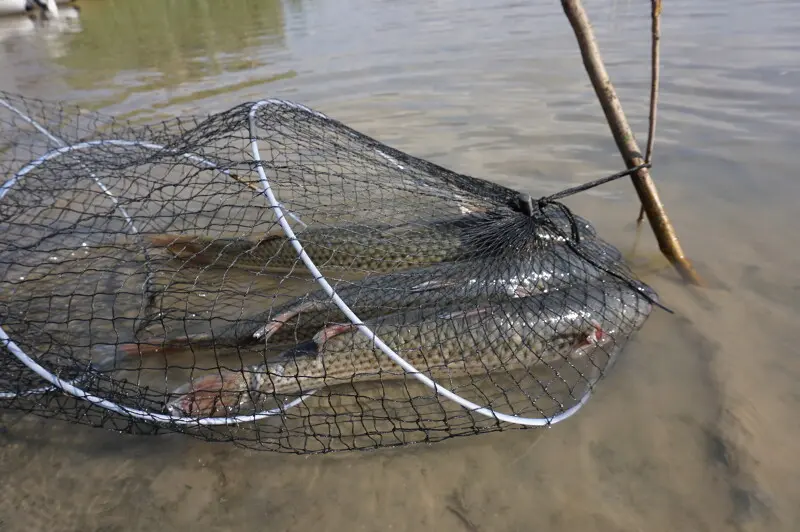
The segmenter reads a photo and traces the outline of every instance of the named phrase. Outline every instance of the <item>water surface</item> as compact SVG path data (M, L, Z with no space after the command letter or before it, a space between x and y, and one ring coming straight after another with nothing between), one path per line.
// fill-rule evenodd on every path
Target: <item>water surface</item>
M656 312L580 415L547 431L515 431L384 452L304 458L253 452L179 437L147 439L3 414L0 438L0 530L154 530L196 525L209 530L420 530L794 530L800 518L800 466L793 446L800 433L800 362L794 333L800 321L800 239L797 230L800 93L800 5L793 1L681 0L664 3L662 87L654 175L684 248L712 286L704 290L689 289L657 257L657 247L648 230L635 239L636 196L628 180L611 183L567 202L592 221L606 238L626 252L676 315ZM138 120L222 110L244 101L276 96L303 102L395 147L453 169L541 195L621 169L621 161L580 61L573 35L558 2L302 0L84 0L77 15L43 25L16 18L0 19L0 88L39 98L68 100L96 110ZM640 144L645 143L649 70L649 2L586 1L610 72Z

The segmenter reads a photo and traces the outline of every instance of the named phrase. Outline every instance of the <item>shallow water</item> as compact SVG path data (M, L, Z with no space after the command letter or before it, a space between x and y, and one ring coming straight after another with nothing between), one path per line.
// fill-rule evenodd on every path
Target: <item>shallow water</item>
M664 4L662 81L654 177L685 249L712 287L689 290L658 257L654 239L646 229L637 241L634 222L638 207L632 187L624 179L568 200L569 205L596 224L601 234L628 254L676 315L656 312L579 415L546 431L513 431L396 450L306 458L255 452L173 436L151 440L2 413L0 440L0 530L108 530L173 529L196 524L210 530L352 530L441 528L451 530L795 530L800 516L800 466L792 444L799 435L800 367L794 333L800 321L800 240L797 221L800 79L800 5L793 0L767 2L678 0ZM142 120L188 113L220 111L246 100L279 97L300 101L393 146L456 170L541 195L619 170L622 164L580 61L573 34L557 2L396 2L355 0L180 0L85 0L77 18L41 27L22 19L0 19L0 88L34 97L68 100L93 109ZM608 67L641 145L645 143L649 68L649 2L586 1Z

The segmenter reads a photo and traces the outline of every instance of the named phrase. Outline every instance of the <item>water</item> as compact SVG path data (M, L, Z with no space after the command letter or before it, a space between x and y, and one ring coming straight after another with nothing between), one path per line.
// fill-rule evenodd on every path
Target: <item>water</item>
M794 333L800 319L800 239L797 227L800 48L796 43L800 6L795 1L680 0L664 3L661 99L654 176L685 250L711 284L708 290L688 290L658 258L650 232L641 233L632 261L677 315L656 312L597 394L577 417L550 430L503 433L385 452L308 458L257 453L180 438L135 438L37 419L18 421L6 414L0 440L0 472L6 487L0 500L0 530L106 530L173 529L196 524L210 530L307 530L420 530L793 530L800 517L799 463L793 445L800 434L798 383L800 367ZM0 88L36 97L66 99L96 110L141 120L194 112L215 112L246 100L277 96L300 101L396 147L448 167L542 195L619 169L622 164L581 64L572 32L557 2L302 0L85 0L77 18L43 27L16 18L0 20ZM586 1L608 67L641 146L645 143L649 69L648 2ZM628 254L635 242L636 197L628 181L618 181L567 202Z

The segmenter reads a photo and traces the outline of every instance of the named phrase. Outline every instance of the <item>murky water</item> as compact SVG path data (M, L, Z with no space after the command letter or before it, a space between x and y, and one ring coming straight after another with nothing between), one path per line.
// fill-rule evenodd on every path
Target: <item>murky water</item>
M549 431L523 431L454 440L428 447L309 458L251 452L179 437L141 438L3 414L0 438L0 530L154 530L196 525L209 530L420 530L794 530L800 517L800 467L793 444L799 436L800 367L794 333L800 321L800 240L797 223L800 80L800 4L792 0L765 2L680 0L664 3L662 89L654 174L684 248L713 287L690 290L657 258L655 241L646 230L635 240L636 196L627 180L613 183L567 201L576 211L592 220L607 239L629 253L637 241L633 261L677 315L656 312L581 414ZM445 166L540 195L618 170L622 164L582 66L573 35L558 2L301 0L84 0L80 12L43 26L22 18L0 19L0 88L42 98L69 100L90 108L139 120L189 113L219 111L246 100L277 96L303 102L391 145ZM612 78L641 145L646 133L649 66L649 2L586 1Z

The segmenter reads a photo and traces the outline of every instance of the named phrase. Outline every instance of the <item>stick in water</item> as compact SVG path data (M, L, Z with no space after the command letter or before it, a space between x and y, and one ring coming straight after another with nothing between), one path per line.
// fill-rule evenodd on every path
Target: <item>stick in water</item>
M580 0L562 0L562 6L576 36L584 65L608 122L613 136L622 156L629 168L641 165L645 162L623 111L615 90L603 63L587 14ZM681 248L678 238L661 202L656 188L647 168L643 168L631 176L635 188L658 242L661 251L677 270L685 281L698 285L704 284Z

